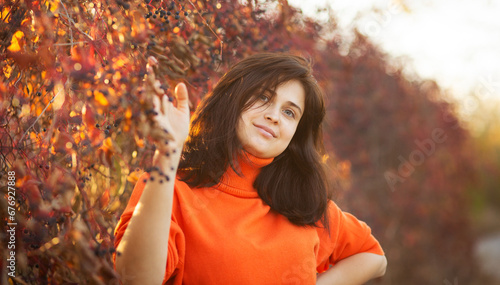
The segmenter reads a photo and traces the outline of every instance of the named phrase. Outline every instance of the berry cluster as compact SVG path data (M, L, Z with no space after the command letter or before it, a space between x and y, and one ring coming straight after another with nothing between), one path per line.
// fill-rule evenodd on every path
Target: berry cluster
M159 182L160 184L163 183L163 179L167 180L165 181L170 181L170 177L163 172L157 167L152 167L148 169L145 170L150 174L149 180L151 181L155 181L155 177L152 175L150 175L154 172L158 172L159 176ZM175 170L174 166L169 169L172 171L174 171ZM145 179L144 178L143 183L145 183L148 181ZM174 174L175 176L175 173Z
M111 127L115 127L115 128L119 126L119 122L117 121L113 124L107 124L104 130L105 135L108 136L110 135L110 131ZM97 124L96 122L95 127L99 129L101 126L98 122ZM104 127L103 125L102 127Z
M163 3L157 8L153 11L150 11L144 15L144 17L155 24L158 24L158 21L161 21L160 31L164 31L167 29L167 25L171 23L171 21L176 21L175 26L179 27L181 24L180 20L182 15L186 17L190 15L186 10L184 5L180 5L180 11L176 4L173 0L170 4ZM173 11L176 10L178 11Z

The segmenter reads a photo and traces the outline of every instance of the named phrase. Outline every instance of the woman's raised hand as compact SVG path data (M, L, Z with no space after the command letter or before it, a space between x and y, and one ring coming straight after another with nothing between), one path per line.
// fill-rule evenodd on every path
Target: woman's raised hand
M147 68L146 91L154 95L153 98L154 109L157 115L153 116L160 129L167 134L168 141L162 142L157 142L157 148L161 154L166 154L172 152L181 151L183 144L189 133L190 108L188 92L185 83L178 83L174 90L175 100L170 100L161 87L160 81L156 79L153 67L158 65L158 61L153 57L149 57Z

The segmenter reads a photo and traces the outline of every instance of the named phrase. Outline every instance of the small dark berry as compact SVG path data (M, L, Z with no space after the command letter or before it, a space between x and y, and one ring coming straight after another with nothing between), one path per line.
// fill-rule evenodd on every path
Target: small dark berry
M159 12L159 10L157 10L156 9L155 14L158 14Z
M169 11L167 11L167 15L170 16L172 13Z
M155 19L158 17L155 15L151 16Z
M173 102L173 98L172 97L168 97L168 100L171 102Z
M181 13L178 11L177 10L175 14L178 15Z
M168 20L168 19L164 22L168 24L171 22Z
M107 135L111 134L110 133L110 132L107 128L105 131L106 136Z
M47 131L46 128L43 128L43 132L46 132Z
M154 38L155 38L155 35L152 35L149 37Z
M184 12L184 16L188 16L190 14L188 12Z
M96 124L95 127L98 128L101 126L98 124Z
M160 31L163 32L166 30L164 28L160 28Z
M175 15L175 19L177 20L181 17L179 15Z
M37 96L41 96L41 92L37 92L36 94Z

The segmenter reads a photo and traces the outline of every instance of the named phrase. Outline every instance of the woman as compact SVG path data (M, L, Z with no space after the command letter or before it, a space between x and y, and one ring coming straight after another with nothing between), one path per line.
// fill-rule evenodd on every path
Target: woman
M284 54L257 54L242 60L223 76L211 94L207 95L196 112L189 131L188 93L184 84L177 84L175 91L177 106L173 105L162 92L150 65L148 69L148 89L160 96L162 100L154 96L157 122L171 136L169 142L160 143L153 160L153 170L144 174L136 185L130 200L115 231L117 248L116 267L124 283L137 284L290 284L360 284L385 273L386 260L379 244L372 235L368 226L351 215L343 212L329 199L321 158L322 146L321 125L325 112L323 97L307 61L301 57ZM150 59L151 66L157 63L154 59Z

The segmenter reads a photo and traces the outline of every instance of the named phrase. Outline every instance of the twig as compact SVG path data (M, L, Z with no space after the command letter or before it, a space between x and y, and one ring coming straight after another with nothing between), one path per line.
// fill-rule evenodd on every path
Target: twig
M18 143L21 143L24 138L29 131L43 115L46 110L53 102L60 93L60 92L64 90L64 87L60 89L49 102L46 106L41 113L32 124L25 132L21 138Z
M22 71L21 69L20 74L18 79L14 84L14 86L16 86L18 82L19 82L22 77Z
M94 41L94 38L86 33L76 26L76 24L73 20L73 19L68 16L67 16L68 18L68 22L73 25L71 26L74 27L76 29L81 33L88 37L90 40ZM62 14L60 14L63 16L66 16ZM62 4L62 0L60 0L61 2ZM67 25L70 26L72 25Z
M79 42L63 43L53 44L53 46L59 46L74 45L84 43L90 43L86 41L81 41Z
M203 22L209 29L218 40L219 40L220 44L220 63L217 69L219 68L221 63L222 63L222 59L223 43L222 39L217 35L206 21L200 13L196 7L192 2L193 1L189 0L188 1L192 6L197 14L199 15Z
M72 29L73 28L69 27L70 33L71 42L71 46L72 48L74 44L73 41L73 36ZM62 5L66 13L68 19L70 19L69 13L68 12L62 0L60 0L60 2Z

